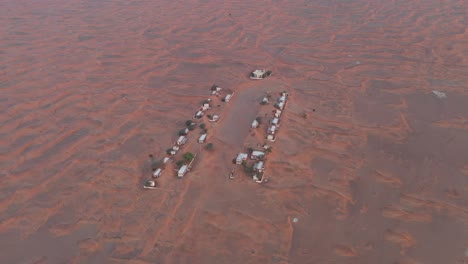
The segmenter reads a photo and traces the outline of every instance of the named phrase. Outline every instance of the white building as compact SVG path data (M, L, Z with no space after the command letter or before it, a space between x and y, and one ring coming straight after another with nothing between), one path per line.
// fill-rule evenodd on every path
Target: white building
M273 135L275 134L277 130L277 126L273 125L269 127L267 133Z
M175 155L178 151L180 148L177 146L173 146L169 153L171 155Z
M276 139L277 138L273 135L267 135L266 139L272 142L274 142Z
M181 145L185 144L187 140L187 137L183 136L180 136L177 141L176 144L180 146Z
M183 177L188 171L188 165L183 165L183 167L182 165L178 171L178 177Z
M165 164L170 161L170 158L168 157L164 157L163 162L163 164Z
M255 160L263 158L265 155L265 153L261 151L253 150L255 151L252 151L251 155L251 159L254 159Z
M279 118L281 115L282 111L278 109L275 109L273 112L275 117Z
M287 97L284 95L282 95L279 99L278 101L280 102L284 102L282 103L286 102Z
M281 110L285 109L284 108L285 103L283 102L278 102L280 103L276 104L276 107L280 109Z
M225 102L229 102L231 99L233 95L234 94L227 94L224 99Z
M146 181L143 187L143 188L152 189L156 189L157 187L156 182L152 180L147 180L149 181Z
M205 111L209 109L210 109L210 105L207 103L206 103L202 105L201 110L201 111Z
M159 168L153 172L153 178L157 178L161 176L162 172L162 170L163 169Z
M266 69L257 69L250 74L250 79L261 79L265 78L266 71L264 70Z
M279 127L279 122L280 122L279 118L276 118L276 117L272 119L270 123L275 126Z
M206 133L204 134L203 134L198 138L198 142L200 143L204 143L206 139L207 135Z
M237 157L236 158L236 164L241 164L242 162L243 161L247 159L248 158L248 154L246 153L239 153Z
M219 120L220 116L221 115L214 115L208 120L211 122L217 122Z
M264 170L264 162L262 161L259 162L254 164L253 169L258 172L260 172Z
M259 124L260 123L256 120L255 119L252 123L251 128L257 128Z
M195 119L199 119L200 118L204 115L203 111L200 110L199 112L198 110L194 116Z

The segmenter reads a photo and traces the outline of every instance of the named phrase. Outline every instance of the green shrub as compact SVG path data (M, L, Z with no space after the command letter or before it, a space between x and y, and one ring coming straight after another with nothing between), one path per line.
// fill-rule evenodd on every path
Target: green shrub
M194 154L190 152L186 152L183 156L183 159L187 162L191 162L193 160L194 156Z
M210 151L213 150L214 147L213 143L208 143L205 147L205 149Z

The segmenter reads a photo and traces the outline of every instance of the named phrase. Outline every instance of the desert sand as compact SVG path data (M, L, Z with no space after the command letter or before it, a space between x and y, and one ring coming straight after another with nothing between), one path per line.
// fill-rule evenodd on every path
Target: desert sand
M0 263L322 263L382 263L417 264L468 263L468 62L467 1L459 0L254 1L197 1L1 0L0 5L0 213ZM202 151L192 171L181 180L168 170L158 180L161 190L143 190L142 183L150 177L148 154L160 159L177 138L177 132L207 97L212 83L237 92L230 103L223 105L222 120L209 126L213 152ZM258 184L239 174L232 181L226 176L233 166L231 159L258 136L248 130L251 122L265 107L257 104L265 92L287 90L290 96L278 136L267 162L268 184ZM257 68L271 69L274 75L264 80L249 81L248 73ZM435 97L433 90L444 92L447 98Z

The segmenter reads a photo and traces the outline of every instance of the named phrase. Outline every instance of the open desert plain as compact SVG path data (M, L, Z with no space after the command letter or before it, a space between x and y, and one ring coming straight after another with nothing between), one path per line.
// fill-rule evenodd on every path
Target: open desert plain
M79 0L0 0L0 264L100 263L203 263L356 264L367 263L398 264L468 264L468 2L464 0L269 0L253 1ZM272 150L266 158L265 181L257 183L232 161L238 153L264 143L266 127L273 104L259 104L266 93L274 97L284 90L289 94L275 142L268 142ZM164 158L188 119L207 126L207 143L197 143L200 127L188 133L188 140L156 181L158 189L143 189L144 182L152 177L151 164ZM213 98L210 111L221 116L217 123L192 118L204 99ZM176 177L176 163L187 150L197 154L190 172L181 178ZM264 68L274 73L263 80L249 80L250 71ZM220 96L233 93L230 102L223 102L209 91L213 83L223 88ZM251 122L260 115L265 123L251 130Z

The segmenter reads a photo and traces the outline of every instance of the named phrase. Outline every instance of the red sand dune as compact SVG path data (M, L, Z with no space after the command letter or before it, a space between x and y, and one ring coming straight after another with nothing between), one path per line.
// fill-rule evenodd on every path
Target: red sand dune
M354 1L195 1L3 0L0 4L0 180L0 263L407 263L468 263L468 174L468 61L467 2L463 0L425 1L358 0ZM171 163L158 181L160 190L143 190L142 183L151 176L149 153L160 159L177 138L177 133L208 95L213 83L236 93L230 103L217 102L212 112L221 112L221 121L207 125L212 152L195 142L200 130L193 131L182 151L199 152L192 171L184 179L177 179ZM237 152L262 141L265 125L252 132L249 128L253 118L270 113L271 105L258 105L265 92L277 93L286 89L290 96L273 149L266 162L268 183L257 185L230 162ZM263 81L249 81L247 73L256 68L269 68L274 74ZM443 91L448 97L438 99L431 91ZM235 167L235 180L226 176Z

